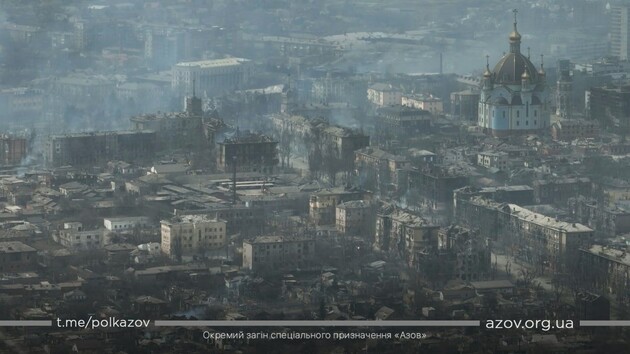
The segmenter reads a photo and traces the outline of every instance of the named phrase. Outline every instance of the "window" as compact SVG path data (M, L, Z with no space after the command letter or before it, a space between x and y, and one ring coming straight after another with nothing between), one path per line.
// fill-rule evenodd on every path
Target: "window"
M520 122L518 121L516 121L516 125L519 126L520 126Z
M526 120L526 126L530 125L527 123L530 121Z
M516 113L516 117L519 118L520 116L520 111L517 110Z

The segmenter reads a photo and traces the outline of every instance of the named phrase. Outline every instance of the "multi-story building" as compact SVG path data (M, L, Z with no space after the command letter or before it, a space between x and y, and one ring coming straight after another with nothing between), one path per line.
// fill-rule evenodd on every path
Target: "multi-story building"
M320 131L321 144L324 148L323 155L323 159L330 157L337 159L342 167L343 170L352 171L354 163L354 152L369 145L370 143L370 137L360 132L347 128L339 126L327 126ZM328 156L328 154L332 154L334 156Z
M610 206L603 203L599 203L593 199L581 196L568 199L568 207L570 214L574 216L579 222L585 224L601 233L611 236L624 234L630 232L630 211L616 206Z
M161 112L134 116L130 118L133 128L137 131L155 131L157 142L156 148L163 150L200 147L205 138L202 118L203 112L201 99L194 95L186 98L185 103L185 108L183 112L171 112L167 113Z
M5 135L0 135L0 165L16 165L21 163L26 157L28 153L28 148L27 139L24 137L16 137Z
M535 201L540 204L550 204L565 205L569 198L576 197L579 195L589 196L593 187L590 179L586 177L573 177L571 178L559 178L535 180L533 184Z
M464 172L443 167L445 166L430 165L425 168L416 170L416 169L409 171L408 178L408 190L419 193L420 203L428 207L433 210L451 210L453 201L453 191L469 184L469 178Z
M501 203L505 202L520 205L534 205L534 190L532 187L525 185L514 185L512 186L507 186L489 187L477 188L469 186L454 190L453 194L455 210L457 210L457 204L460 199L464 200L469 199L475 196L481 196L486 199Z
M221 171L232 172L235 167L238 172L252 172L273 173L279 162L278 154L277 141L265 135L252 133L242 134L237 134L237 136L230 138L218 143L217 160L217 168Z
M573 102L572 103L573 91L573 85L571 71L571 64L569 60L558 60L557 65L557 78L558 76L556 91L556 115L562 118L571 119Z
M437 244L439 226L431 224L420 216L408 210L401 209L391 206L386 206L377 213L374 249L380 251L396 253L403 257L411 268L417 263L419 254L425 253L428 249L435 248Z
M376 188L380 189L385 188L389 190L391 185L395 191L401 187L401 170L410 167L411 163L408 159L402 156L391 154L378 148L366 147L359 150L355 151L355 170L357 174L362 187L374 190Z
M356 200L363 200L366 194L364 191L356 190L333 189L331 190L325 190L317 192L311 195L309 201L309 215L310 221L317 225L331 225L335 224L336 214L336 207L341 203Z
M101 228L89 229L84 229L82 222L68 222L63 224L63 229L58 231L57 242L63 246L71 250L76 251L95 249L102 249L107 243L105 232L105 230Z
M438 115L443 114L443 103L441 99L432 95L403 95L401 101L402 105L405 106L427 111L434 115Z
M525 56L520 52L521 42L521 35L517 30L516 13L515 11L514 27L509 36L509 52L505 54L491 71L488 62L481 83L481 92L479 104L478 124L485 132L494 136L507 136L517 134L542 132L550 127L550 109L546 77L542 62L538 71L530 60L529 55Z
M618 86L610 85L603 87L592 87L587 91L588 99L588 114L590 119L598 121L604 127L608 127L626 129L630 129L630 85Z
M499 151L484 151L477 154L477 165L490 169L494 168L503 171L505 171L509 169L508 161L509 163L509 157L508 153Z
M106 163L111 160L138 161L148 160L154 157L156 142L156 133L152 131L118 131L114 132L103 132L81 133L62 135L51 135L46 148L46 157L48 166L57 167L66 165L79 166L93 166Z
M367 90L367 96L369 101L375 105L379 107L383 107L393 105L400 105L402 102L402 91L399 89L387 84L378 83L370 86Z
M463 91L451 93L450 97L451 105L451 117L464 121L473 122L477 122L478 118L480 93L478 91L470 90L465 90Z
M598 122L590 120L580 120L576 119L566 120L567 119L552 123L551 130L552 139L559 141L571 141L580 138L593 138L599 136L599 129Z
M630 304L630 253L625 249L619 249L596 244L580 249L578 264L581 286L596 289L604 295L614 296L618 302L625 305Z
M250 60L241 58L227 58L225 59L196 61L192 62L182 62L175 65L172 71L172 89L181 96L187 96L195 90L203 94L212 95L220 93L244 88L249 82L253 70L253 66Z
M476 281L489 279L491 275L491 249L489 240L481 236L478 229L470 229L455 225L439 229L438 234L438 253L440 261L446 261L444 265L452 267L452 278L459 279L465 281Z
M225 247L227 243L226 232L226 221L219 219L214 219L201 215L186 215L182 216L176 216L169 220L161 220L161 248L163 253L172 258L179 259L186 259L198 255L205 255L206 252L221 249Z
M37 264L37 250L19 241L11 241L7 242L0 242L0 273L16 273L34 270Z
M465 200L458 200L456 214L458 222L467 227L480 229L481 235L496 241L516 258L531 265L539 267L539 271L551 270L556 271L562 270L576 259L578 249L593 241L593 230L585 225L561 221L529 210L514 204L493 202L478 196Z
M260 236L250 240L243 241L243 268L256 272L302 269L308 269L313 266L315 258L315 241L311 238L292 236Z
M361 200L354 200L341 203L336 206L336 228L338 232L347 236L360 236L367 240L371 240L373 235L374 223L374 207L371 203Z
M377 135L387 138L400 139L404 137L412 136L429 132L431 128L431 113L428 111L406 106L399 105L384 107L377 110L376 127Z
M610 28L610 44L611 54L621 60L626 60L630 59L630 4L620 4L618 5L612 6Z

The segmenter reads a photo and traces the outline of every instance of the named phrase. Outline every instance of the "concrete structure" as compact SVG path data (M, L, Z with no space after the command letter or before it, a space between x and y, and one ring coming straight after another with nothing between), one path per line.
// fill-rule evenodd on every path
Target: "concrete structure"
M565 205L569 198L576 197L579 195L589 196L593 187L590 179L586 177L569 177L567 178L556 178L539 180L535 180L533 184L535 201L540 204L550 204Z
M310 221L317 225L330 225L335 224L336 216L336 206L343 202L355 200L361 200L364 198L365 192L356 190L357 191L352 191L340 189L333 189L331 190L325 190L317 192L311 195L309 199L309 215Z
M336 227L338 232L347 236L359 236L368 240L372 240L374 225L374 207L369 203L362 200L358 200L354 201L348 201L337 205L336 210Z
M28 151L27 139L23 137L16 137L5 135L0 135L0 165L18 165L27 157Z
M514 185L512 186L486 187L482 188L477 188L469 186L454 190L453 194L455 209L457 211L457 204L459 200L466 200L476 196L481 196L486 199L501 203L505 202L520 205L530 205L534 204L534 190L532 187L525 185Z
M562 118L570 119L572 115L573 97L572 93L573 85L571 71L571 64L569 60L558 60L557 65L557 78L558 76L556 91L556 115Z
M571 141L580 138L594 138L599 136L599 126L598 122L590 120L581 120L573 119L571 120L563 120L553 123L551 127L551 134L553 139L559 141Z
M478 91L468 90L451 93L450 97L451 109L451 113L452 117L463 121L474 122L478 121L479 104L480 94Z
M0 242L0 273L17 273L32 270L34 269L37 263L37 250L19 241L11 241L9 242Z
M192 149L200 147L205 137L202 117L203 113L201 99L193 95L185 99L185 108L183 112L161 112L134 116L130 118L134 130L139 131L143 131L147 130L155 132L157 141L156 148L162 150L168 150L182 148Z
M619 303L625 305L630 304L630 253L625 249L618 249L609 247L602 245L596 244L580 249L578 266L580 278L585 287L587 286L609 296L615 296L615 300Z
M151 221L149 217L141 216L137 217L123 217L107 218L103 219L105 228L109 231L120 232L127 231L131 231L136 228L146 228L151 225Z
M408 210L400 209L391 206L387 206L382 210L377 213L376 222L376 226L375 241L373 245L375 250L396 253L403 257L411 268L417 263L419 254L426 252L427 249L433 248L437 245L439 226L431 224L426 220Z
M192 62L183 62L176 64L173 68L172 85L172 89L181 96L185 96L190 94L195 90L203 95L212 95L220 93L244 88L249 82L253 70L253 66L250 60L241 58L227 58L225 59L196 61Z
M510 48L509 52L503 56L491 72L488 62L486 67L481 85L481 94L479 104L479 113L478 124L488 134L499 137L525 133L539 133L549 128L550 124L550 115L546 77L542 62L538 71L530 60L529 55L525 56L520 52L521 36L518 32L515 11L514 27L509 36Z
M451 266L452 278L459 279L465 281L476 281L489 279L491 276L491 248L489 240L482 237L478 230L465 228L453 225L448 227L440 229L438 233L438 250L439 260L444 263L445 267Z
M355 151L355 171L358 176L360 183L364 183L363 187L374 190L377 189L383 192L389 190L399 190L400 187L407 187L402 182L401 170L411 166L411 162L403 156L391 154L378 148L366 147L359 150Z
M433 210L451 210L453 201L453 191L469 184L469 177L461 171L446 168L439 165L430 165L421 169L408 171L408 188L412 193L417 193L420 200L420 204L428 207Z
M101 249L106 245L105 230L100 228L96 229L86 230L81 222L68 222L63 224L63 229L58 231L58 243L67 248L74 251L80 251L94 249Z
M434 115L438 115L443 114L443 103L441 99L432 95L403 95L402 97L401 104L404 106L415 108L427 111Z
M626 130L630 129L630 85L618 86L610 85L603 87L592 87L587 92L588 98L588 114L591 120L599 121L602 127L607 127Z
M626 60L630 59L630 4L620 4L611 7L610 38L610 44L611 54L621 60Z
M51 135L46 146L46 161L49 166L54 167L69 165L79 167L86 166L90 167L105 163L111 160L121 160L133 162L147 160L153 158L156 145L156 133L152 131L118 131L114 132L103 132L81 133L62 135Z
M311 268L315 259L315 241L312 239L299 237L265 236L260 236L251 240L243 241L243 268L256 272L273 271Z
M509 170L509 157L508 153L499 151L484 151L477 154L477 165L482 166L489 169L494 168L500 170L505 171Z
M479 228L482 235L496 241L516 258L535 267L542 272L547 270L558 271L570 266L576 259L578 249L592 241L593 237L593 230L585 225L561 221L526 209L514 204L493 202L477 196L467 200L458 200L456 213L457 221L464 226L472 228Z
M218 143L217 160L217 166L218 170L228 173L233 171L234 167L236 167L237 172L250 172L273 173L279 162L277 146L278 142L271 138L261 134L249 133L241 135L237 132L236 136Z
M393 105L400 105L402 102L402 91L399 89L387 84L377 83L379 84L374 84L367 89L367 96L369 101L375 105L379 107L383 107Z
M172 258L179 259L187 258L197 255L203 255L208 251L222 249L227 244L226 231L226 221L219 219L211 219L202 215L187 215L183 216L176 216L169 220L161 220L161 248L163 253Z
M431 128L431 112L411 107L397 105L399 106L390 106L381 108L377 110L376 132L378 136L385 136L386 138L399 139L406 137L414 136L420 134L425 134L429 132Z

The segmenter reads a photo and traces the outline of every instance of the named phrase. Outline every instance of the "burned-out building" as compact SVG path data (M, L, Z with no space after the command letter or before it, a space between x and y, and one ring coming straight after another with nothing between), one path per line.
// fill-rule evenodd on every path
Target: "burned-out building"
M24 137L20 137L5 135L0 135L0 165L16 165L21 163L26 157L28 153L28 140Z
M348 190L339 188L339 189L322 190L312 194L309 199L309 215L310 221L316 225L331 225L335 224L336 216L336 209L338 205L344 202L358 200L363 200L367 195L366 191L359 190Z
M452 278L467 281L473 281L486 280L491 277L491 249L490 240L482 236L478 229L472 229L466 228L456 225L451 226L440 229L438 233L438 259L440 263L447 267L451 267L451 272Z
M397 139L430 132L431 126L431 112L424 110L406 106L398 105L381 108L377 110L377 114L375 127L379 135L386 139Z
M521 205L530 205L534 204L534 190L532 187L525 185L515 185L511 186L486 187L479 188L468 186L454 190L453 194L455 209L459 199L463 199L465 200L475 196L481 196L487 199L499 202L506 202Z
M80 133L61 135L51 135L46 146L46 158L48 166L55 167L70 165L78 167L83 166L93 166L106 163L111 160L138 161L152 160L156 151L157 136L154 131L116 131L114 132L102 132Z
M622 234L630 232L630 210L625 209L618 206L610 206L603 203L599 203L594 199L581 196L568 199L568 206L570 214L579 222L585 224L601 233L611 236Z
M434 210L444 210L449 211L452 209L453 197L453 191L469 184L469 177L462 171L445 168L444 166L433 165L420 169L414 169L409 171L408 176L408 189L413 193L417 193L421 204L426 206Z
M533 266L538 267L539 271L554 270L560 270L574 262L579 248L593 241L594 231L583 224L566 222L534 212L514 204L493 202L477 195L467 200L458 200L456 214L458 223L470 228L480 228L481 235L496 241L496 243L522 261Z
M315 240L311 238L298 236L260 236L250 240L243 241L243 267L254 272L260 272L278 270L307 269L313 266L315 259Z
M576 197L580 195L589 196L591 192L592 186L591 180L586 177L567 177L565 178L552 178L537 180L535 180L533 184L535 201L540 204L552 204L565 205L569 198Z
M389 153L378 148L366 147L359 150L355 151L355 170L361 186L373 190L390 191L398 191L402 186L403 190L407 186L403 183L403 173L400 171L411 166L411 162L406 157Z
M155 132L157 139L157 149L164 150L183 148L198 148L205 141L204 136L203 115L201 99L193 95L192 97L187 97L185 101L185 109L181 112L159 112L134 116L130 118L134 130L139 131L151 130Z
M386 205L379 210L376 217L376 227L375 240L373 245L375 250L386 252L391 252L400 255L412 268L417 261L419 254L426 252L426 250L434 248L437 244L439 226L433 224L423 218L410 210L401 209L391 205Z
M238 131L236 136L232 138L228 138L223 141L218 143L217 160L217 167L219 171L230 172L235 168L237 172L250 172L273 173L279 162L278 156L277 141L263 134L251 133L239 134Z

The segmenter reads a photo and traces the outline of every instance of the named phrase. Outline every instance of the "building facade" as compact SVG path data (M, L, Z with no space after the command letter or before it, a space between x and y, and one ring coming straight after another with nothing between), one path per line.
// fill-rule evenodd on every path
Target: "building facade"
M111 160L121 160L133 162L147 160L153 158L156 148L156 133L152 131L118 131L114 132L103 132L81 133L62 135L51 135L46 148L46 156L47 164L52 167L58 167L66 165L79 166L92 166L105 163Z
M251 240L243 241L243 268L256 272L296 269L303 269L312 267L315 259L315 243L314 239L292 236L294 237L272 236L260 236Z
M195 90L203 95L211 95L243 88L249 83L252 74L253 66L250 60L241 58L228 58L224 59L196 61L192 62L182 62L177 64L173 67L172 88L181 97L191 94Z
M211 219L205 216L199 215L187 215L183 216L177 216L169 220L161 220L161 248L163 253L172 258L179 259L191 257L197 255L204 255L205 252L224 248L227 243L226 232L226 221L219 219Z

